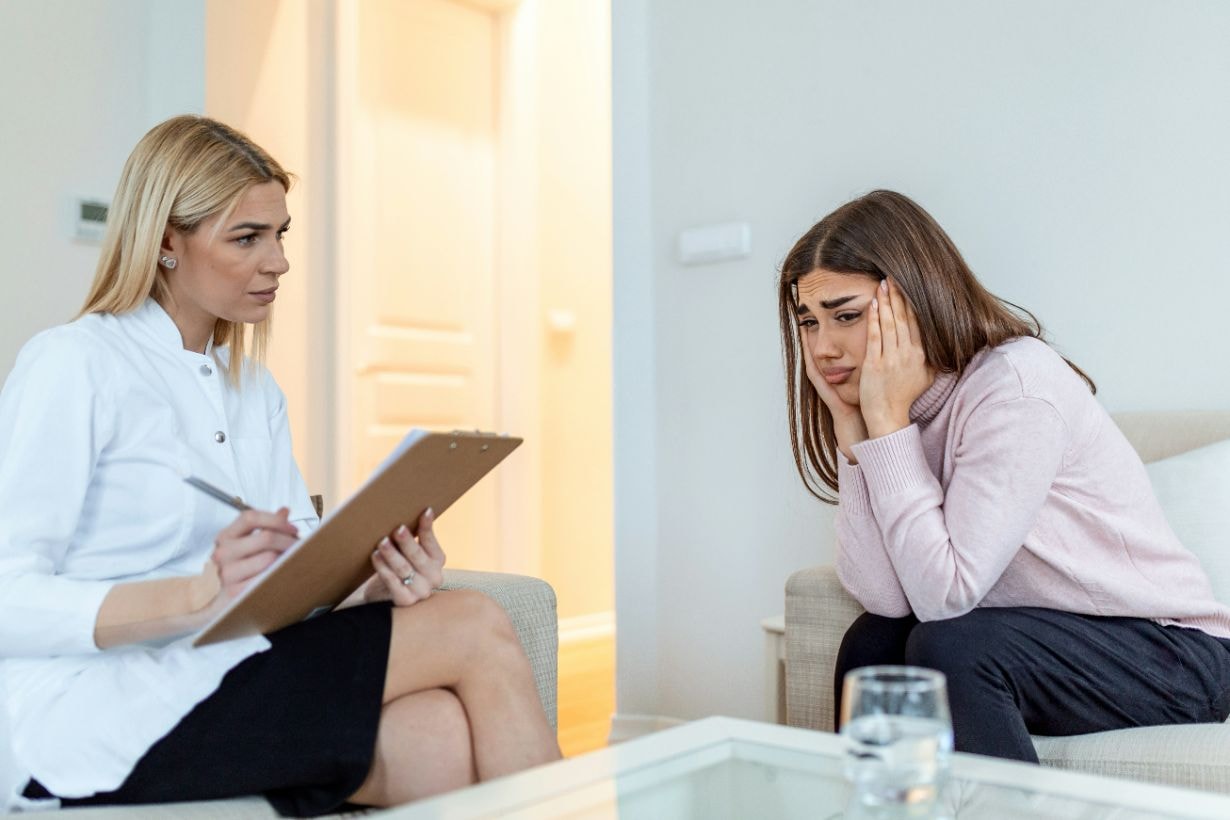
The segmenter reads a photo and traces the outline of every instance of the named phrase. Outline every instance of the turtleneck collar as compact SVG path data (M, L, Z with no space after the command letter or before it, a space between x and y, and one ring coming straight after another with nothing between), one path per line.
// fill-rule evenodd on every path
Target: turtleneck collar
M942 372L937 374L931 386L912 404L909 415L912 422L925 426L935 418L953 392L958 381L958 374L949 372Z

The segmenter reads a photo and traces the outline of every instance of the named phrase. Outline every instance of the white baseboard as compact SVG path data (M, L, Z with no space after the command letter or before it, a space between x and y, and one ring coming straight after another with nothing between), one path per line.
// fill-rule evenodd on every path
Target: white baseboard
M683 724L687 721L676 718L654 715L625 715L617 714L612 717L610 734L608 738L608 743L613 744Z
M615 616L613 611L607 611L560 619L558 627L559 635L560 644L613 637L615 633Z

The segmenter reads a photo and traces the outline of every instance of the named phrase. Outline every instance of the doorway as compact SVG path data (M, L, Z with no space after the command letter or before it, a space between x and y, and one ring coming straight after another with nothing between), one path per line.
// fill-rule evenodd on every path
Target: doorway
M409 427L490 429L522 436L525 444L443 517L438 527L451 566L532 574L550 582L558 595L561 636L561 740L569 753L602 744L614 708L613 521L611 355L610 0L292 0L207 0L207 112L244 129L302 177L289 197L295 224L286 248L304 287L279 303L270 366L287 395L298 458L309 485L335 500L347 497Z

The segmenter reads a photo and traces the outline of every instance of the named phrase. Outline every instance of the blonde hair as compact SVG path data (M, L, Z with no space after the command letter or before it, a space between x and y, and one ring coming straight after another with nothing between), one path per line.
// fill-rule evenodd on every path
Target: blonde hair
M93 283L79 315L94 313L120 314L137 310L150 295L164 305L171 294L157 260L165 231L169 227L189 235L205 220L219 213L229 213L250 186L276 180L289 191L292 177L266 152L241 133L220 122L202 116L181 115L156 125L140 140L126 162L108 216L107 229ZM213 330L213 344L229 346L228 378L234 385L240 381L245 351L245 324L218 319ZM270 317L253 326L252 342L253 358L262 361L270 334Z

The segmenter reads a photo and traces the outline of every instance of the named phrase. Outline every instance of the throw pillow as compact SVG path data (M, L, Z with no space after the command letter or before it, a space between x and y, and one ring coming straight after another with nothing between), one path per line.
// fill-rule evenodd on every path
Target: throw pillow
M1195 450L1147 464L1146 468L1155 492L1168 521L1181 542L1198 557L1210 579L1216 599L1230 605L1230 438Z

